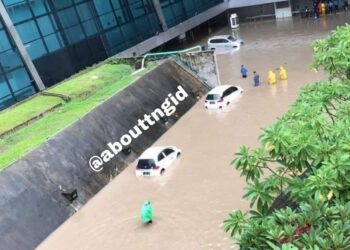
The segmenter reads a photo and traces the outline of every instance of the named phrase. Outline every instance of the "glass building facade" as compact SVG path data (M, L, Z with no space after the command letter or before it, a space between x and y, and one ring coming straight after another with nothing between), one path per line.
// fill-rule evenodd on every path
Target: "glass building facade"
M35 93L35 89L33 83L15 46L12 39L4 28L3 22L0 19L0 110L5 108L17 102L22 100Z
M162 28L152 0L0 0L4 5L11 20L27 52L44 83L48 87L68 77L84 68L131 47L161 32ZM0 110L35 93L34 85L12 40L1 22L0 27ZM224 0L159 0L167 24L169 28L223 1Z
M161 7L168 26L169 28L174 26L200 13L218 4L223 2L223 0L205 0L207 1L199 0L160 0Z

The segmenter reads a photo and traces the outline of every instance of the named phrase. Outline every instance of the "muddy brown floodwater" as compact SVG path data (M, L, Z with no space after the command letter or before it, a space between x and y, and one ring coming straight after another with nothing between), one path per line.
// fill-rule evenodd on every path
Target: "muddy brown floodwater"
M157 141L154 145L174 145L182 149L183 155L161 178L136 178L134 164L124 171L43 242L38 248L42 250L51 249L77 250L81 249L126 250L161 250L238 249L222 229L222 223L232 209L249 209L248 203L241 198L243 194L244 180L230 164L240 145L257 146L261 129L276 121L277 117L281 116L295 99L300 88L307 83L325 78L322 72L317 73L309 69L312 59L312 50L310 45L313 40L324 37L337 25L344 23L348 17L342 13L316 21L299 19L277 21L266 21L242 24L239 33L246 44L238 51L217 55L221 82L241 85L245 91L239 100L220 112L204 110L202 99L179 121ZM268 70L275 69L280 66L284 66L289 74L288 82L279 82L274 86L268 86L266 79ZM146 199L152 201L155 214L154 223L149 226L142 226L139 217L141 206ZM262 85L256 88L252 87L252 70L257 70L260 74ZM240 78L239 68L241 64L248 65L249 77L245 81ZM216 32L221 34L232 32L227 29Z

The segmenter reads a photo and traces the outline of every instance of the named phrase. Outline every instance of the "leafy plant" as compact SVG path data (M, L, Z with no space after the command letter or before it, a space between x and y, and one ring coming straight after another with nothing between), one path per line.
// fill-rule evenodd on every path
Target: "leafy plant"
M239 172L246 178L247 186L243 197L250 201L251 211L244 213L240 211L234 211L224 223L225 230L231 233L242 249L288 249L331 250L350 249L350 94L350 38L350 25L339 28L324 40L319 40L314 43L315 54L314 67L322 66L330 74L331 82L319 82L305 86L300 93L298 98L288 111L274 124L265 129L260 137L261 146L255 149L251 149L245 146L241 147L232 163Z
M313 67L318 68L321 66L329 73L331 78L337 78L343 80L350 79L350 29L350 25L346 24L346 25L339 27L333 32L325 39L315 41L313 45L314 49L314 60Z

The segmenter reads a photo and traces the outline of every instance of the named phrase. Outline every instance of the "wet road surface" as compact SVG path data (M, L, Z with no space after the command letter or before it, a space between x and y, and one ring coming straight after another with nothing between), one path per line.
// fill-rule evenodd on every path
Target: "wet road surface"
M230 164L240 145L257 146L261 129L272 123L287 110L289 105L294 101L300 88L307 83L325 78L322 72L317 73L308 68L312 61L312 50L310 46L312 40L326 36L336 25L344 23L348 16L339 15L317 21L297 19L278 22L270 21L242 24L239 33L240 37L245 40L245 44L240 50L217 55L222 83L240 85L245 91L240 99L220 112L204 110L203 99L154 144L179 146L183 153L173 166L161 178L136 178L135 173L135 163L123 172L40 245L38 249L103 249L160 250L237 249L227 234L223 232L222 223L232 209L249 209L248 203L242 200L244 181ZM155 215L154 222L151 226L142 226L139 217L141 206L146 199L152 201ZM274 87L267 84L267 71L284 65L288 73L288 82L279 81ZM261 86L256 88L252 86L252 70L260 72ZM249 72L248 79L241 80L239 70L241 64L247 65ZM218 34L228 33L229 29L221 29Z

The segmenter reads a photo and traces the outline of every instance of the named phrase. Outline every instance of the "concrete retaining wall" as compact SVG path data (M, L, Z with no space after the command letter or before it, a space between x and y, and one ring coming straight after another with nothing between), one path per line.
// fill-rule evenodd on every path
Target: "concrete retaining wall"
M208 89L196 78L190 74L173 61L167 61L154 70L111 98L78 121L50 139L38 149L33 151L1 172L0 173L0 249L33 249L62 223L106 185L120 171L133 161L148 147L173 125L176 121L196 103L197 97L205 94ZM190 96L177 107L176 114L170 117L167 125L160 121L131 143L132 151L129 155L121 153L104 165L104 169L98 173L92 171L88 164L90 157L100 153L107 148L107 143L116 141L131 129L144 114L149 114L161 105L169 93L176 93L178 85L182 86ZM60 186L64 189L77 189L78 197L71 203L61 195Z
M219 85L219 80L217 72L217 66L216 62L215 53L212 51L204 51L202 52L193 52L179 55L180 60L183 62L197 74L202 78L205 79L209 86L214 87Z

